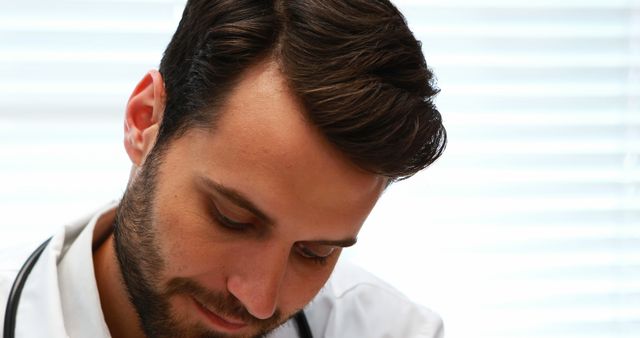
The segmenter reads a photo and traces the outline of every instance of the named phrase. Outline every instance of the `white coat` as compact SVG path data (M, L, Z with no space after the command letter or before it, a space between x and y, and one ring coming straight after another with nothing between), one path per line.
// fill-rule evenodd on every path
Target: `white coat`
M98 241L109 233L111 221L105 221L113 218L114 210L112 205L93 216L63 228L61 232L54 236L38 260L27 280L21 296L17 315L16 338L69 337L90 337L94 338L111 337L102 312L93 269L92 250L93 243ZM325 286L305 309L306 314L314 337L419 338L443 338L442 320L433 312L412 302L393 288L367 272L349 263L339 262ZM21 251L0 254L0 328L4 325L4 314L9 290L19 269L35 247ZM289 322L269 335L270 338L298 337L295 323Z

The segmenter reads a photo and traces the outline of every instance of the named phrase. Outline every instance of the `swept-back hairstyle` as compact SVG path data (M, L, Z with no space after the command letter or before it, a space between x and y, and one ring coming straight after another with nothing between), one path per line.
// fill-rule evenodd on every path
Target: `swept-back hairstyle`
M191 128L214 128L222 104L244 70L257 62L270 58L277 62L292 91L299 97L305 109L306 119L316 126L327 139L361 168L396 180L408 177L432 163L442 154L446 143L446 133L439 113L432 100L437 93L433 75L425 63L420 44L410 31L402 14L387 0L189 0L177 29L162 58L159 71L164 77L166 92L166 106L156 146L161 149L173 139L179 137Z

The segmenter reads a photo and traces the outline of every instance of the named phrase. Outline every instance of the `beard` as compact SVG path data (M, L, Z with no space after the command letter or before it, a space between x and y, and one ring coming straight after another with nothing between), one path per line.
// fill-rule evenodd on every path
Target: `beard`
M231 294L207 289L195 281L187 278L176 277L163 282L162 274L165 269L165 261L160 253L161 245L158 241L154 217L154 198L156 190L157 178L162 160L161 151L156 147L147 158L138 174L128 186L121 201L116 210L114 233L114 242L115 250L125 288L138 315L141 326L147 337L191 337L214 338L237 337L262 337L286 321L278 310L269 319L261 320L251 315L236 297ZM173 314L170 299L176 296L182 296L198 302L221 315L239 319L247 323L247 327L255 327L255 333L247 336L237 336L214 331L201 324L190 324L186 315L180 316Z

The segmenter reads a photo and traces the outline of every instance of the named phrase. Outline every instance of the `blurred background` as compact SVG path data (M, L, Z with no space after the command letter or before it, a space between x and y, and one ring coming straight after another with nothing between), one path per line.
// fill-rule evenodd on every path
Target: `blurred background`
M435 70L442 93L436 99L451 138L445 155L432 167L411 179L390 187L362 231L359 244L344 255L387 280L411 298L439 312L445 320L447 337L640 337L640 0L485 0L397 1L423 46L427 62ZM180 17L185 0L0 0L0 235L0 247L36 243L70 221L122 196L130 166L122 145L123 110L130 92L146 71L156 67Z

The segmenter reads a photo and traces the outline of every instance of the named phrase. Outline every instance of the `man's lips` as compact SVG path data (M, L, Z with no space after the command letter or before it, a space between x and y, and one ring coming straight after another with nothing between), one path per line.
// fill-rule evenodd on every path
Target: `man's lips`
M243 321L238 319L220 315L214 312L215 310L208 307L197 300L193 299L195 304L198 309L216 328L220 328L225 331L232 332L240 330L246 327L247 323Z

